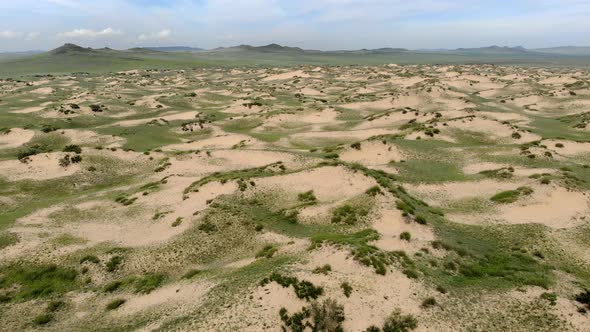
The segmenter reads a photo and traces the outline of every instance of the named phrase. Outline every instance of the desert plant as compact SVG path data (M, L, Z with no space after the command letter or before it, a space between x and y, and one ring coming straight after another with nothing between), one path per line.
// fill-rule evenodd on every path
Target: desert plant
M343 290L344 295L348 298L352 293L353 289L351 285L348 282L344 281L346 282L342 282L341 285L340 285Z
M272 256L279 250L273 245L272 245L268 244L270 245L265 245L261 250L256 253L255 258L272 258Z
M404 240L409 242L411 239L411 234L408 232L402 232L399 237L400 237L401 240Z
M382 329L383 332L405 332L413 330L418 326L417 320L414 316L410 315L403 315L399 309L397 309L386 319Z
M117 309L127 301L124 299L122 299L118 298L120 299L116 299L108 303L106 307L106 310L113 310Z
M332 272L331 266L328 264L326 264L320 267L316 267L312 272L312 273L317 274L322 274L327 275L331 270Z

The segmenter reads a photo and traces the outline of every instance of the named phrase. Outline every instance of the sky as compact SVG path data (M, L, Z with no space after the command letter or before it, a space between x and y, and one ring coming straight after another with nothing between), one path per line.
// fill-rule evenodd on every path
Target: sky
M590 0L332 0L42 0L0 0L0 51L49 50L68 42L87 47L109 47L117 49L145 46L188 46L210 48L243 44L262 45L271 43L323 50L398 47L417 49L476 47L494 45L521 46L533 48L572 45L577 46L590 46Z

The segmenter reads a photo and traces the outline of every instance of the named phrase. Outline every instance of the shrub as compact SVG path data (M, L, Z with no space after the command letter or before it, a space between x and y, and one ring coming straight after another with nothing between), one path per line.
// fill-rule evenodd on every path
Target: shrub
M368 214L368 210L358 207L356 208L348 204L342 206L335 209L332 216L331 221L333 223L339 223L343 222L350 225L357 223L359 218Z
M561 143L557 143L556 142L555 147L559 148L563 148L564 146L565 145Z
M411 234L408 232L402 232L400 235L400 239L403 240L408 241L408 243L411 239Z
M397 309L386 319L384 325L382 329L383 332L405 332L413 330L417 327L418 323L416 318L411 315L402 315L401 310Z
M96 264L100 263L100 261L98 257L94 255L86 255L80 260L80 264L87 262L90 262Z
M10 298L26 300L58 294L62 294L75 288L77 273L74 269L58 267L57 265L51 264L52 265L30 266L16 266L3 269L0 279L0 288L12 288L16 286L16 293Z
M118 269L119 266L122 262L122 257L117 255L116 255L112 257L111 258L106 264L106 271L111 272L112 272Z
M317 302L312 303L310 312L313 322L313 331L321 331L332 332L343 331L341 324L345 320L344 307L332 299L327 299L320 304Z
M302 282L295 277L286 277L278 273L272 273L270 277L263 279L260 284L263 286L271 282L276 282L280 285L286 288L292 285L298 298L307 300L312 299L317 299L317 297L323 294L323 288L314 286L311 282L303 280Z
M53 319L53 315L48 313L44 313L37 316L33 319L33 323L36 325L45 325L52 321Z
M81 147L77 145L68 145L64 147L63 152L72 152L78 154L80 154L82 151Z
M442 294L445 294L449 291L444 287L439 285L439 286L436 287L436 290Z
M549 301L550 305L555 306L557 303L557 295L554 293L545 292L540 295L540 298L545 300Z
M365 193L370 196L374 196L373 197L379 194L383 194L379 186L374 186L370 188L365 192Z
M165 275L153 273L149 273L142 278L138 279L135 284L135 292L138 293L147 294L157 288L162 284L165 279Z
M114 310L118 308L126 302L126 300L124 299L115 299L107 304L106 309L107 310Z
M120 288L122 286L123 282L121 281L113 281L105 286L103 290L105 291L103 292L109 292L107 293L113 292Z
M408 278L413 279L417 279L419 276L417 271L413 269L409 268L407 268L402 271Z
M361 150L361 143L359 142L358 142L351 144L350 147L355 149L357 150Z
M419 215L415 217L415 221L420 224L425 225L428 223L426 219L423 215Z
M313 203L317 202L317 199L312 190L306 192L298 194L298 200L305 203Z
M431 307L436 305L436 299L433 297L429 297L422 301L422 307L426 308Z
M190 279L203 271L196 269L192 269L190 270L184 274L182 278L185 279Z
M344 295L348 298L351 294L353 289L351 285L347 282L344 282L340 285L343 290Z
M328 264L326 264L320 267L315 268L312 272L312 273L317 274L322 274L327 275L331 270L332 272L331 266Z
M583 304L587 305L590 309L590 291L588 290L585 291L575 296L575 300L580 303Z
M171 225L172 227L176 227L180 225L182 223L183 219L182 217L178 217Z
M61 300L51 300L47 305L47 306L46 310L49 312L54 312L58 310L64 306L65 304L65 302Z
M255 258L270 258L279 250L273 245L265 245L260 251L256 253Z

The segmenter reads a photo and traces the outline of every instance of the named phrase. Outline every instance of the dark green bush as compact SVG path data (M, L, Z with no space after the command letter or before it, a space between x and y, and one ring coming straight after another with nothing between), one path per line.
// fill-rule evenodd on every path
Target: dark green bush
M126 302L126 300L124 299L115 299L107 304L106 309L107 310L114 310L118 308Z

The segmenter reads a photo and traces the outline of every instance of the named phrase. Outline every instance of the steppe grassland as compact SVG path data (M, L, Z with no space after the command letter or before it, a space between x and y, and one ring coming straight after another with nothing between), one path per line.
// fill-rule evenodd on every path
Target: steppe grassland
M137 70L107 75L83 74L7 79L0 82L0 303L3 330L190 330L249 331L295 329L306 322L329 331L340 327L352 331L403 323L417 331L448 330L523 331L588 330L588 304L579 301L590 286L589 204L590 174L590 73L581 70L485 66L386 66L157 70Z

